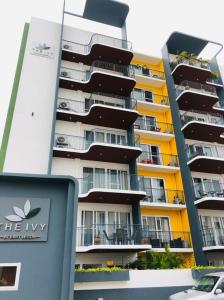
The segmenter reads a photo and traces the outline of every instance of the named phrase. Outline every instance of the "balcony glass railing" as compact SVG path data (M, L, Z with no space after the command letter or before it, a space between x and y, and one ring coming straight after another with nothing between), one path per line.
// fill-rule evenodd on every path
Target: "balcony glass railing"
M105 73L107 73L111 75L119 75L127 77L133 77L134 75L133 70L131 67L100 61L94 61L90 68L87 70L83 71L71 68L63 67L61 67L60 74L61 77L71 79L77 81L88 81L90 78L92 73L96 71L101 71Z
M141 191L136 183L138 179L138 176L134 174L129 175L126 171L108 170L109 171L101 169L100 168L99 174L95 173L94 175L90 175L83 178L78 179L79 183L79 189L81 194L86 194L89 190L94 189L106 189L115 190L136 191Z
M126 49L131 51L132 49L132 43L128 41L112 37L99 34L93 34L88 44L83 44L70 41L66 40L63 40L62 44L62 48L65 50L69 50L74 52L77 53L84 54L88 54L91 50L92 46L95 44L102 44L104 45L113 47Z
M140 75L142 76L154 78L154 79L165 80L165 76L164 72L159 71L154 69L149 68L138 65L132 65L132 66L134 70L135 75Z
M204 112L198 111L188 111L181 115L181 117L182 125L184 126L186 124L192 121L199 121L199 122L215 124L220 125L224 125L224 118L222 115L214 113L213 114L209 114Z
M151 152L143 151L137 160L140 163L145 164L160 165L167 166L178 167L179 165L178 159L177 155L173 155L161 153L156 153L158 154Z
M210 70L210 65L209 61L198 58L192 55L192 56L188 58L188 57L183 56L179 54L180 55L170 55L171 67L172 71L177 65L181 64L185 64L196 67L208 70Z
M138 101L142 101L148 103L160 104L161 105L169 106L169 100L168 96L165 96L157 94L152 93L151 95L147 97L145 93L146 92L137 92L133 91L132 94L133 94L133 98L137 100Z
M213 228L203 228L202 230L202 234L204 245L204 247L224 246L224 228L217 229Z
M57 133L55 135L55 141L54 146L58 148L63 148L75 150L87 150L93 143L108 144L120 146L139 146L140 137L139 136L135 136L135 143L132 144L128 142L127 137L123 132L116 132L107 130L97 129L98 128L88 131L88 132L86 137L77 136L61 134Z
M208 144L194 144L192 145L188 145L188 151L187 149L188 159L190 160L198 156L203 156L207 157L220 158L224 159L224 147L222 146L215 146Z
M203 184L202 183L194 184L195 195L197 200L205 197L212 198L224 198L224 183L221 183L217 181L213 182L212 181L208 181Z
M219 85L223 85L223 83L221 79L222 78L217 77L219 78L208 78L206 81L209 83Z
M187 90L189 90L195 92L201 93L214 96L218 96L217 95L215 87L204 84L199 83L197 82L193 82L185 80L186 81L182 81L180 85L176 85L176 89L177 95L178 96L183 92Z
M85 101L81 101L76 99L71 99L59 97L57 103L57 109L78 113L85 113L89 112L89 111L93 105L104 105L110 107L114 107L126 109L131 109L136 110L137 108L137 101L133 99L129 100L128 98L116 95L102 94L103 93L99 94L91 94L89 98L85 98Z
M176 190L172 190L160 188L153 188L141 187L141 191L142 190L146 192L146 197L142 200L145 202L154 203L158 203L179 204L185 204L185 200L183 191Z
M135 129L138 129L148 131L158 132L170 134L173 134L173 125L169 123L157 122L155 123L157 124L147 124L143 121L140 119L141 120L137 120L134 125Z
M191 246L190 232L159 231L153 230L148 227L150 226L142 225L131 225L127 224L123 225L117 224L98 224L87 227L77 227L77 247L88 246L94 246L115 245L142 245L140 244L150 245L154 248L163 248L167 247L174 248L190 248Z

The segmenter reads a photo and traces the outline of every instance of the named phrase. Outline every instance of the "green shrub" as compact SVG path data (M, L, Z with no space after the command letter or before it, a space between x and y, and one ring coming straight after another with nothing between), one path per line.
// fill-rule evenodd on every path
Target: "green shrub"
M167 248L166 247L165 252L166 253L161 253L152 251L148 251L143 255L140 256L134 263L130 264L131 269L132 268L136 268L140 270L153 269L173 269L181 267L183 260L178 254L170 252L171 251Z
M123 271L127 270L119 267L115 267L109 268L108 267L102 268L98 267L100 268L96 268L82 269L75 269L75 272L90 272L94 273L99 272L117 272Z
M212 269L224 269L224 266L196 266L192 267L193 270L197 270Z

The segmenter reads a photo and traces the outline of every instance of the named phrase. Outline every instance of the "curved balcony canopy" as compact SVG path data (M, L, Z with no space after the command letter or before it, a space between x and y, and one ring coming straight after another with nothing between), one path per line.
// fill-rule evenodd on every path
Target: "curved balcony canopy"
M119 204L131 204L139 201L145 197L146 193L140 190L138 186L135 183L137 179L137 175L118 174L111 177L111 174L104 173L93 178L89 176L78 180L79 182L79 201L82 202L106 203Z
M78 63L81 62L87 65L91 65L94 60L100 60L118 64L129 65L133 57L132 46L130 42L128 41L99 34L93 34L91 38L89 43L85 45L78 43L66 40L62 40L62 59L65 60Z
M188 111L181 115L182 127L182 131L184 134L185 138L190 139L208 142L215 142L220 144L224 144L224 119L222 115L213 113L214 114L210 114L200 111Z
M215 186L211 184L208 184L204 186L201 184L195 184L194 187L196 197L195 204L198 208L202 209L219 210L223 210L224 208L224 184L219 182L215 185Z
M75 122L81 122L87 124L122 129L129 129L133 124L139 115L136 109L136 101L120 96L116 95L100 94L91 94L89 98L85 98L85 101L73 100L75 99L58 98L57 111L57 119L66 121Z
M191 171L207 173L220 174L224 174L224 147L219 146L221 147L211 145L199 144L195 144L193 145L189 145L195 150L191 150L188 154L188 166L190 167Z
M62 88L74 90L81 90L85 92L90 93L100 92L120 95L123 96L129 96L135 85L136 81L132 78L133 74L132 69L127 66L117 65L110 63L99 61L95 61L88 71L82 71L75 69L61 67L59 86Z
M201 110L210 112L211 111L213 106L219 99L216 90L213 86L211 86L204 84L196 83L198 82L183 81L180 85L176 86L177 99L176 97L176 99L180 109L185 111L192 110Z
M173 74L176 84L180 84L178 82L186 79L187 80L198 81L203 83L209 75L209 63L220 53L223 48L223 46L219 43L197 37L185 34L185 33L175 31L171 34L166 43L168 53L174 57L174 61L171 60L171 64L173 62ZM182 75L182 77L179 76Z
M90 132L88 137L73 136L61 134L55 134L55 142L53 150L53 155L56 157L68 158L73 159L78 158L86 160L107 162L122 163L126 164L135 159L141 154L141 149L137 147L129 145L123 132L105 131L96 129ZM136 145L138 142L139 137L136 137Z

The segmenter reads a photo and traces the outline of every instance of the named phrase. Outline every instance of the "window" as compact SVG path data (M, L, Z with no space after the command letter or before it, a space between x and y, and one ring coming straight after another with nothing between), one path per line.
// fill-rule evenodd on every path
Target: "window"
M87 193L90 189L95 188L100 188L117 189L128 190L129 188L129 184L128 175L127 171L118 170L114 169L92 168L84 167L83 170L83 193Z
M171 234L169 222L169 218L168 217L150 216L144 216L143 215L142 220L144 231L146 230L148 233L151 239L158 239L161 241L166 242L171 240Z
M139 101L153 102L153 95L152 91L148 90L141 89L135 88L133 92L134 99L141 100Z
M195 194L198 199L204 197L211 196L224 197L224 191L222 191L221 184L217 179L198 178L193 178L194 187L195 191Z
M126 145L127 143L125 134L118 133L114 132L115 133L109 133L101 131L95 131L97 130L92 131L86 130L84 134L85 138L85 145L87 149L93 142L106 143L122 145Z
M21 265L21 263L1 263L0 266L0 292L3 291L11 291L18 290L19 280Z
M200 219L201 227L203 230L203 237L206 245L209 246L219 245L224 245L224 217L208 216L200 216Z
M166 202L166 195L164 185L164 180L159 178L144 178L143 187L144 191L145 191L147 196L147 200L151 202Z
M142 152L139 159L140 159L140 163L144 163L155 164L159 165L162 164L162 158L160 153L160 149L159 146L145 144L141 144Z
M192 158L199 155L208 156L213 156L212 150L212 146L207 146L202 144L200 145L187 145L189 156Z

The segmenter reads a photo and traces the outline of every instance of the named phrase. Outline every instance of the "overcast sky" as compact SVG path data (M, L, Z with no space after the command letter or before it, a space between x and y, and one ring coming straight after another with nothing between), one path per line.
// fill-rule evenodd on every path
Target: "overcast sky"
M122 0L130 5L130 11L127 22L128 39L133 42L133 47L135 51L142 52L151 55L160 56L162 46L170 34L174 31L181 31L193 35L216 41L224 44L224 34L223 30L224 24L223 18L224 6L224 0L189 0L185 2L178 0ZM15 72L24 23L30 21L31 16L33 16L57 22L61 22L61 17L63 0L7 0L0 3L0 24L2 40L0 50L0 135L0 142L2 135ZM101 29L92 22L86 22L82 27L96 32ZM84 0L69 0L76 7L78 12L82 12ZM219 57L220 64L223 65L224 57L224 51ZM107 28L107 34L117 35L116 31L112 32L111 28ZM76 24L81 26L80 21Z

